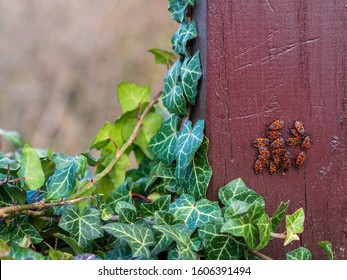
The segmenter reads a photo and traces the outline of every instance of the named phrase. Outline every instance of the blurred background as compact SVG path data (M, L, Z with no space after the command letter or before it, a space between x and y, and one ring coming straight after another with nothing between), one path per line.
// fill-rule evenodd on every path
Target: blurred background
M106 121L114 121L120 114L116 92L117 86L122 80L150 86L153 95L160 89L166 70L165 65L156 65L152 54L146 51L152 48L171 50L171 38L178 28L178 24L173 21L167 9L168 0L75 0L0 0L0 128L17 131L36 148L51 148L55 151L73 155L86 151L96 133Z

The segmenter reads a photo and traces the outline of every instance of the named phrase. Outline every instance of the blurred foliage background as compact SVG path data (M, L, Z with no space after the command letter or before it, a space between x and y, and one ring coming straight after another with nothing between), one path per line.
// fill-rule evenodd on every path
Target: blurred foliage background
M106 121L113 121L120 115L116 92L118 82L127 81L150 86L154 95L160 88L166 71L165 65L155 65L153 55L146 51L152 48L171 50L171 38L178 28L167 10L168 0L51 0L47 1L37 0L0 0L0 128L19 131L35 148L51 148L55 151L73 155L86 150L97 132Z

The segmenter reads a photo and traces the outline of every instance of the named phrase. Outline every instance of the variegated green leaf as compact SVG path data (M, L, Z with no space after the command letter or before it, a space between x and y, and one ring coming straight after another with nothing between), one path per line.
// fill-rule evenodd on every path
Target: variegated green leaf
M25 182L26 187L30 190L35 190L39 188L43 185L45 181L45 177L40 160L40 159L36 151L28 143L24 145L24 147L22 151L22 165L20 170L19 171L20 176L25 178L24 182Z
M247 212L252 205L246 202L235 199L231 199L233 200L229 200L226 202L226 206L223 210L224 217L227 219L235 217L239 215Z
M242 238L233 236L227 233L222 233L221 230L223 223L221 222L216 222L212 223L208 223L201 226L198 231L200 237L203 243L204 247L205 255L207 260L236 260L241 259L244 257L246 246Z
M132 204L133 202L131 195L131 184L130 180L126 180L123 184L113 190L110 194L106 201L108 205L111 209L115 211L116 206L119 201L122 201L127 202Z
M174 62L175 57L174 53L166 51L167 50L157 49L151 49L147 51L150 52L155 56L155 61L157 64L172 65Z
M165 121L162 126L157 133L151 140L148 146L148 150L161 160L168 164L173 162L175 159L175 152L177 144L178 134L178 122L179 118L174 114L172 117Z
M11 159L4 154L0 152L0 169L2 169L6 170L6 174L9 167L10 171L15 171L19 169L20 168L20 164L14 160L12 159Z
M218 195L220 200L223 205L227 205L228 200L234 200L234 199L245 202L249 204L254 204L252 203L257 202L264 206L265 202L263 198L258 194L252 190L247 187L241 178L239 178L230 182L225 186L219 189Z
M142 203L140 207L140 212L142 217L147 218L154 218L156 210L157 211L167 211L169 210L171 197L170 195L165 195L155 200L154 202L150 203Z
M199 51L197 51L193 56L192 58L186 57L182 65L181 70L181 75L183 90L187 99L190 104L195 105L196 96L198 91L197 92L198 81L201 77L202 75L199 55Z
M154 236L151 230L147 227L140 226L136 224L111 223L110 223L103 226L102 227L105 231L114 236L118 238L127 242L131 248L133 257L140 258L150 258L150 252L149 247L155 244Z
M259 233L259 237L260 241L256 249L257 251L262 249L263 248L268 244L270 240L270 236L272 227L271 221L266 213L264 213L260 218L257 223L257 225Z
M80 247L76 240L71 237L69 237L61 233L55 233L54 236L60 239L66 243L76 254L82 254L83 252L83 248Z
M208 148L208 140L205 136L201 145L196 152L191 162L187 167L185 175L185 179L183 183L186 189L187 193L194 195L196 199L205 198L206 196L206 191L212 175L212 170L209 164L207 156Z
M169 0L169 4L168 9L170 12L172 16L172 19L180 23L184 20L185 14L185 12L188 6L188 3L184 0Z
M327 257L328 260L333 260L334 258L332 248L332 244L330 242L326 241L320 241L322 242L318 242L318 246L322 248Z
M170 205L170 212L173 213L176 219L184 221L188 228L192 232L197 228L206 223L213 222L211 221L221 220L222 216L221 211L219 207L217 202L212 202L206 199L202 199L196 202L194 196L187 194L183 194L185 195L180 196L177 200Z
M134 223L137 219L137 212L136 207L132 204L124 201L120 201L116 204L115 211L119 216L119 222L122 223L130 224Z
M41 254L30 249L14 245L11 245L11 250L9 254L8 255L9 258L17 260L44 260L47 258Z
M297 233L302 233L304 229L304 221L305 217L303 208L299 208L296 212L291 215L287 215L286 218L286 224L287 236L284 242L285 246L289 244L291 241L299 239L297 235Z
M179 54L186 55L184 56L189 56L189 53L186 46L188 41L197 37L197 33L196 24L194 20L192 20L188 22L182 22L179 29L173 36L171 41L173 46L174 51Z
M286 260L311 260L312 258L311 252L308 249L301 247L299 248L287 253L286 256Z
M30 242L34 244L38 244L42 242L43 240L39 233L35 228L35 227L28 222L27 217L22 217L24 218L20 218L16 221L17 223L14 229L11 233L11 242L19 246L25 247L30 244Z
M75 205L69 205L65 208L59 223L59 227L60 227L70 233L70 234L77 242L79 246L84 247L88 245L92 240L99 238L103 236L103 231L101 228L102 225L101 214L99 210L93 208L89 209L85 209L81 214L78 209Z
M184 177L185 170L192 160L195 153L201 144L204 136L203 132L204 128L204 120L198 120L192 129L192 122L188 120L184 123L183 129L178 138L177 146L176 151L176 166L175 175L180 182Z
M152 256L156 256L161 252L166 251L171 245L173 241L173 239L166 234L158 231L154 234L155 241L155 245L152 249L151 247L151 254Z
M272 232L276 232L279 225L285 216L286 213L289 206L289 201L285 203L281 202L279 206L271 218L272 228Z
M162 98L163 103L169 112L177 115L182 116L186 115L187 111L186 100L183 93L183 88L181 83L179 79L180 75L180 71L182 64L179 58L172 67L168 70L166 75L164 79L164 85L163 89Z
M144 87L128 82L123 82L118 85L118 98L122 111L123 114L127 112L129 112L138 109L141 103L142 104L149 103L150 101L151 94L150 92L150 88L146 86Z

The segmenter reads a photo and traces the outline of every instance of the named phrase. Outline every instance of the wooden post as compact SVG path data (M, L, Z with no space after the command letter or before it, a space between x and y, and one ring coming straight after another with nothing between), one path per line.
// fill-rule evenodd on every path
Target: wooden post
M347 259L346 247L347 243L347 69L347 10L346 1L304 0L265 0L259 1L237 0L201 0L196 2L192 17L197 21L199 36L193 47L199 49L204 73L200 86L200 95L197 108L194 113L195 118L205 117L206 123L206 134L210 141L209 158L214 174L208 190L209 199L217 199L218 189L233 179L241 177L249 187L261 194L267 203L267 212L271 215L281 201L290 201L289 213L293 213L297 208L303 207L306 215L305 228L300 241L283 248L281 240L274 240L264 252L270 256L279 259L284 258L286 252L303 245L311 250L315 259L325 258L317 243L326 239L332 243L336 259ZM266 172L262 175L255 175L252 168L254 162L256 150L251 144L252 139L263 135L268 123L280 117L286 122L285 131L293 126L294 120L301 120L311 136L312 144L307 154L307 160L302 168L273 176Z

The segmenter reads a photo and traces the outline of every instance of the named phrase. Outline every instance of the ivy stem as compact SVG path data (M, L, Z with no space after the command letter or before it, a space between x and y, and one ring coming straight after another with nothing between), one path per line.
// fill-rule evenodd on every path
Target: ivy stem
M38 216L43 215L46 209L51 208L57 206L69 205L74 204L81 201L88 200L92 199L94 197L91 195L83 197L74 199L73 199L66 201L62 201L50 203L45 203L43 200L35 203L22 205L12 206L0 208L0 217L6 218L7 217L12 216L16 216L24 214L27 215ZM39 210L40 211L35 211L35 210Z
M274 238L282 239L286 239L287 235L284 233L270 233L270 236Z
M264 260L273 260L273 259L257 251L251 251L252 254L259 257Z
M154 202L152 200L140 194L134 193L132 193L132 197L137 197L151 203L152 202Z

